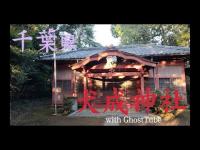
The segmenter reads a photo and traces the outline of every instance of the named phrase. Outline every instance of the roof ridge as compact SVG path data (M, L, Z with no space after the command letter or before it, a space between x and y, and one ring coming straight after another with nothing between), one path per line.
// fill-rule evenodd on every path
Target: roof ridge
M90 54L90 50L92 54L101 52L105 50L110 50L115 49L121 51L123 51L136 54L137 55L145 56L146 55L157 55L176 54L180 53L181 54L185 54L190 53L190 47L176 46L158 45L157 45L153 43L150 43L146 44L140 44L122 45L110 47L96 47L80 48L76 50L67 51L56 53L57 56L61 58L62 57L70 58L75 57L84 57ZM40 58L48 59L52 57L54 55L52 54L48 54L46 55L40 56ZM80 51L80 55L79 53Z
M107 48L105 47L88 47L84 48L80 48L75 50L67 51L62 53L58 53L60 54L72 52L83 51L96 50L100 49L100 48L104 49L102 48Z
M136 44L124 45L120 45L116 47L119 48L130 48L138 46L142 47L140 46L148 47L146 46L151 46L159 48L176 48L174 47L179 48L190 48L188 47L180 46L176 46L164 45L152 43L147 43L149 44Z

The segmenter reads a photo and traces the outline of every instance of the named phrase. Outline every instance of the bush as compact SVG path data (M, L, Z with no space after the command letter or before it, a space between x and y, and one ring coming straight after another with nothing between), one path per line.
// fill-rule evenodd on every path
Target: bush
M78 103L78 109L82 108L83 104Z
M65 114L69 114L72 110L72 106L74 102L75 101L71 98L64 97L64 101L63 106L64 112L63 113Z
M157 96L156 102L153 108L151 108L151 110L153 113L160 114L164 114L166 113L162 107L161 109L162 102L163 104L163 99L161 99L161 96L165 96L166 94L166 92L165 91L157 90L153 92L158 95ZM168 113L170 112L174 114L175 114L177 110L171 110L171 106L172 106L176 105L174 103L174 99L173 101L174 97L174 93L173 95L174 90L173 88L169 88L169 94L171 98L169 99L170 103L170 105L168 107ZM187 106L187 102L185 101L180 100L179 102L179 106Z
M161 113L164 111L160 108L160 106L162 103L162 101L160 97L162 96L163 92L159 90L156 90L152 93L155 93L157 96L156 101L154 107L152 107L150 108L152 113L158 113L156 114Z

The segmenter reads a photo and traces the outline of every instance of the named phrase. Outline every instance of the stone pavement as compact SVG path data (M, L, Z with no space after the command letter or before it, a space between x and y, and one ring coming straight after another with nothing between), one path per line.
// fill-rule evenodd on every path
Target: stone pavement
M111 111L109 110L105 112L103 112L103 109L95 109L100 113L93 113L88 109L86 109L81 112L76 111L72 113L69 115L67 116L70 117L76 117L74 116L83 117L100 117L113 116L117 116L122 117L127 116L118 110L116 111L117 110ZM136 112L133 110L129 110L128 116L137 117L153 116L157 116L156 115L150 114L148 114L144 111Z
M122 124L123 122L119 123L121 122L110 122L106 121L106 118L113 117L117 117L121 118L122 121L125 116L126 118L126 115L121 112L118 110L119 111L113 110L115 111L110 111L110 110L103 113L103 109L95 109L100 113L93 113L88 109L86 109L81 112L79 112L77 111L67 116L71 118L82 117L104 118L104 122L103 125L106 126L118 126ZM150 118L152 117L161 119L160 116L155 115L151 114L147 114L145 111L141 112L136 112L133 110L129 110L128 116L132 118L133 119L141 118L145 118L149 117ZM132 123L128 125L132 125L135 123Z

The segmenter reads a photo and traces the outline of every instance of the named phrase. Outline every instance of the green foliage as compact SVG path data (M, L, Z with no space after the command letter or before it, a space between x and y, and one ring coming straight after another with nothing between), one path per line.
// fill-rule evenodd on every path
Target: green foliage
M153 108L151 108L151 109L153 113L162 114L160 113L165 113L164 109L162 108L161 107L162 104L165 99L161 99L161 97L166 95L166 91L164 90L165 91L160 90L156 90L152 93L155 93L157 95L156 102ZM169 88L169 94L170 96L169 101L170 103L168 107L169 112L171 110L171 106L174 106L175 105L174 100L174 90L176 89L172 88ZM179 106L187 106L187 102L182 100L179 101ZM177 111L175 110L171 111L173 112Z
M56 40L60 41L59 32L63 32L65 31L71 34L75 35L76 42L77 48L90 47L94 47L101 46L100 44L94 41L93 26L95 25L85 24L54 24L50 24L49 27L56 29L57 29L56 34L58 39ZM57 41L57 47L60 47L60 45Z
M160 108L160 106L162 103L162 101L160 97L162 96L163 92L159 90L155 90L154 92L157 96L157 97L154 107L151 108L151 111L154 113L158 113L156 114L161 113L164 111Z
M14 100L22 98L38 98L46 96L50 96L51 92L51 86L50 82L51 68L38 60L39 54L37 50L35 49L38 45L37 44L33 42L29 42L29 41L25 43L25 50L22 54L21 51L21 43L19 42L13 42L12 39L20 36L17 34L23 30L27 30L29 36L35 37L38 31L47 27L47 25L30 25L32 24L26 25L20 25L16 24L14 25L10 25L10 96L11 100Z
M190 27L187 25L181 25L180 27L180 31L177 36L177 45L184 46L189 46L190 44Z
M115 25L114 27L113 25L111 29L114 36L115 37L120 37L121 39L121 43L124 44L129 44L140 43L145 44L149 42L151 38L150 29L149 31L148 25Z
M181 46L189 46L190 44L190 29L189 25L181 24L155 24L140 24L128 25L122 24L124 25L112 25L112 26L111 30L114 37L120 37L121 39L121 44L127 44L140 43L144 44L149 43L158 43L160 38L160 42L162 45Z
M37 51L29 50L24 51L24 53L21 53L21 49L11 46L10 49L10 55L11 53L10 62L10 72L11 76L10 81L10 91L11 99L28 98L37 98L46 96L50 96L51 90L50 88L51 86L50 80L51 68L43 63L36 60L38 56L38 55Z
M18 33L19 33L23 30L27 30L27 32L26 36L30 36L34 39L31 41L26 41L26 44L25 45L27 49L32 49L36 50L40 49L39 44L39 40L36 39L36 36L38 36L40 31L48 29L49 25L45 24L11 24L10 27L10 44L13 46L21 47L21 43L19 42L15 42L11 39L17 38L19 37Z
M42 48L38 45L42 42L35 37L40 36L39 33L50 28L57 29L56 34L57 38L56 45L57 49L61 48L60 41L60 37L59 32L65 31L75 35L77 43L76 43L78 48L92 46L101 46L92 39L94 39L93 34L93 29L92 31L94 25L90 25L72 24L71 25L65 24L11 24L10 27L10 92L11 100L17 99L28 98L37 98L51 95L51 75L52 71L51 66L46 64L43 62L39 61L39 54L38 50ZM26 36L31 36L33 41L25 41L25 48L24 53L21 53L21 42L14 42L12 39L20 37L18 34L23 30L26 30L27 32Z

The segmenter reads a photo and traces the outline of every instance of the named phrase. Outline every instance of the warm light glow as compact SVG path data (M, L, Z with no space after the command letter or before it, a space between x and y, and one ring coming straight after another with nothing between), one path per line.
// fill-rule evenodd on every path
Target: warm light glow
M184 80L180 79L175 79L173 82L174 85L179 86L186 86L186 82L185 84Z
M114 65L110 63L106 63L104 66L104 69L108 69L116 67L116 64L114 64Z
M182 82L182 86L185 87L186 85L185 81L183 84Z
M134 65L134 68L139 69L143 68L142 67L142 65Z
M126 76L119 76L118 78L122 79L123 78Z
M176 77L177 75L176 74L172 74L172 77Z
M176 64L176 61L171 61L170 64Z
M102 88L102 81L98 80L95 80L95 84L98 88Z
M131 68L132 66L133 65L128 65L124 68Z
M163 65L166 65L166 61L161 61L162 66Z
M133 78L138 78L140 76L133 76Z
M128 80L129 81L124 81L121 85L122 88L128 88L132 86L133 82L132 82Z
M53 92L60 93L61 92L61 88L57 87L56 90L54 87L52 90Z

